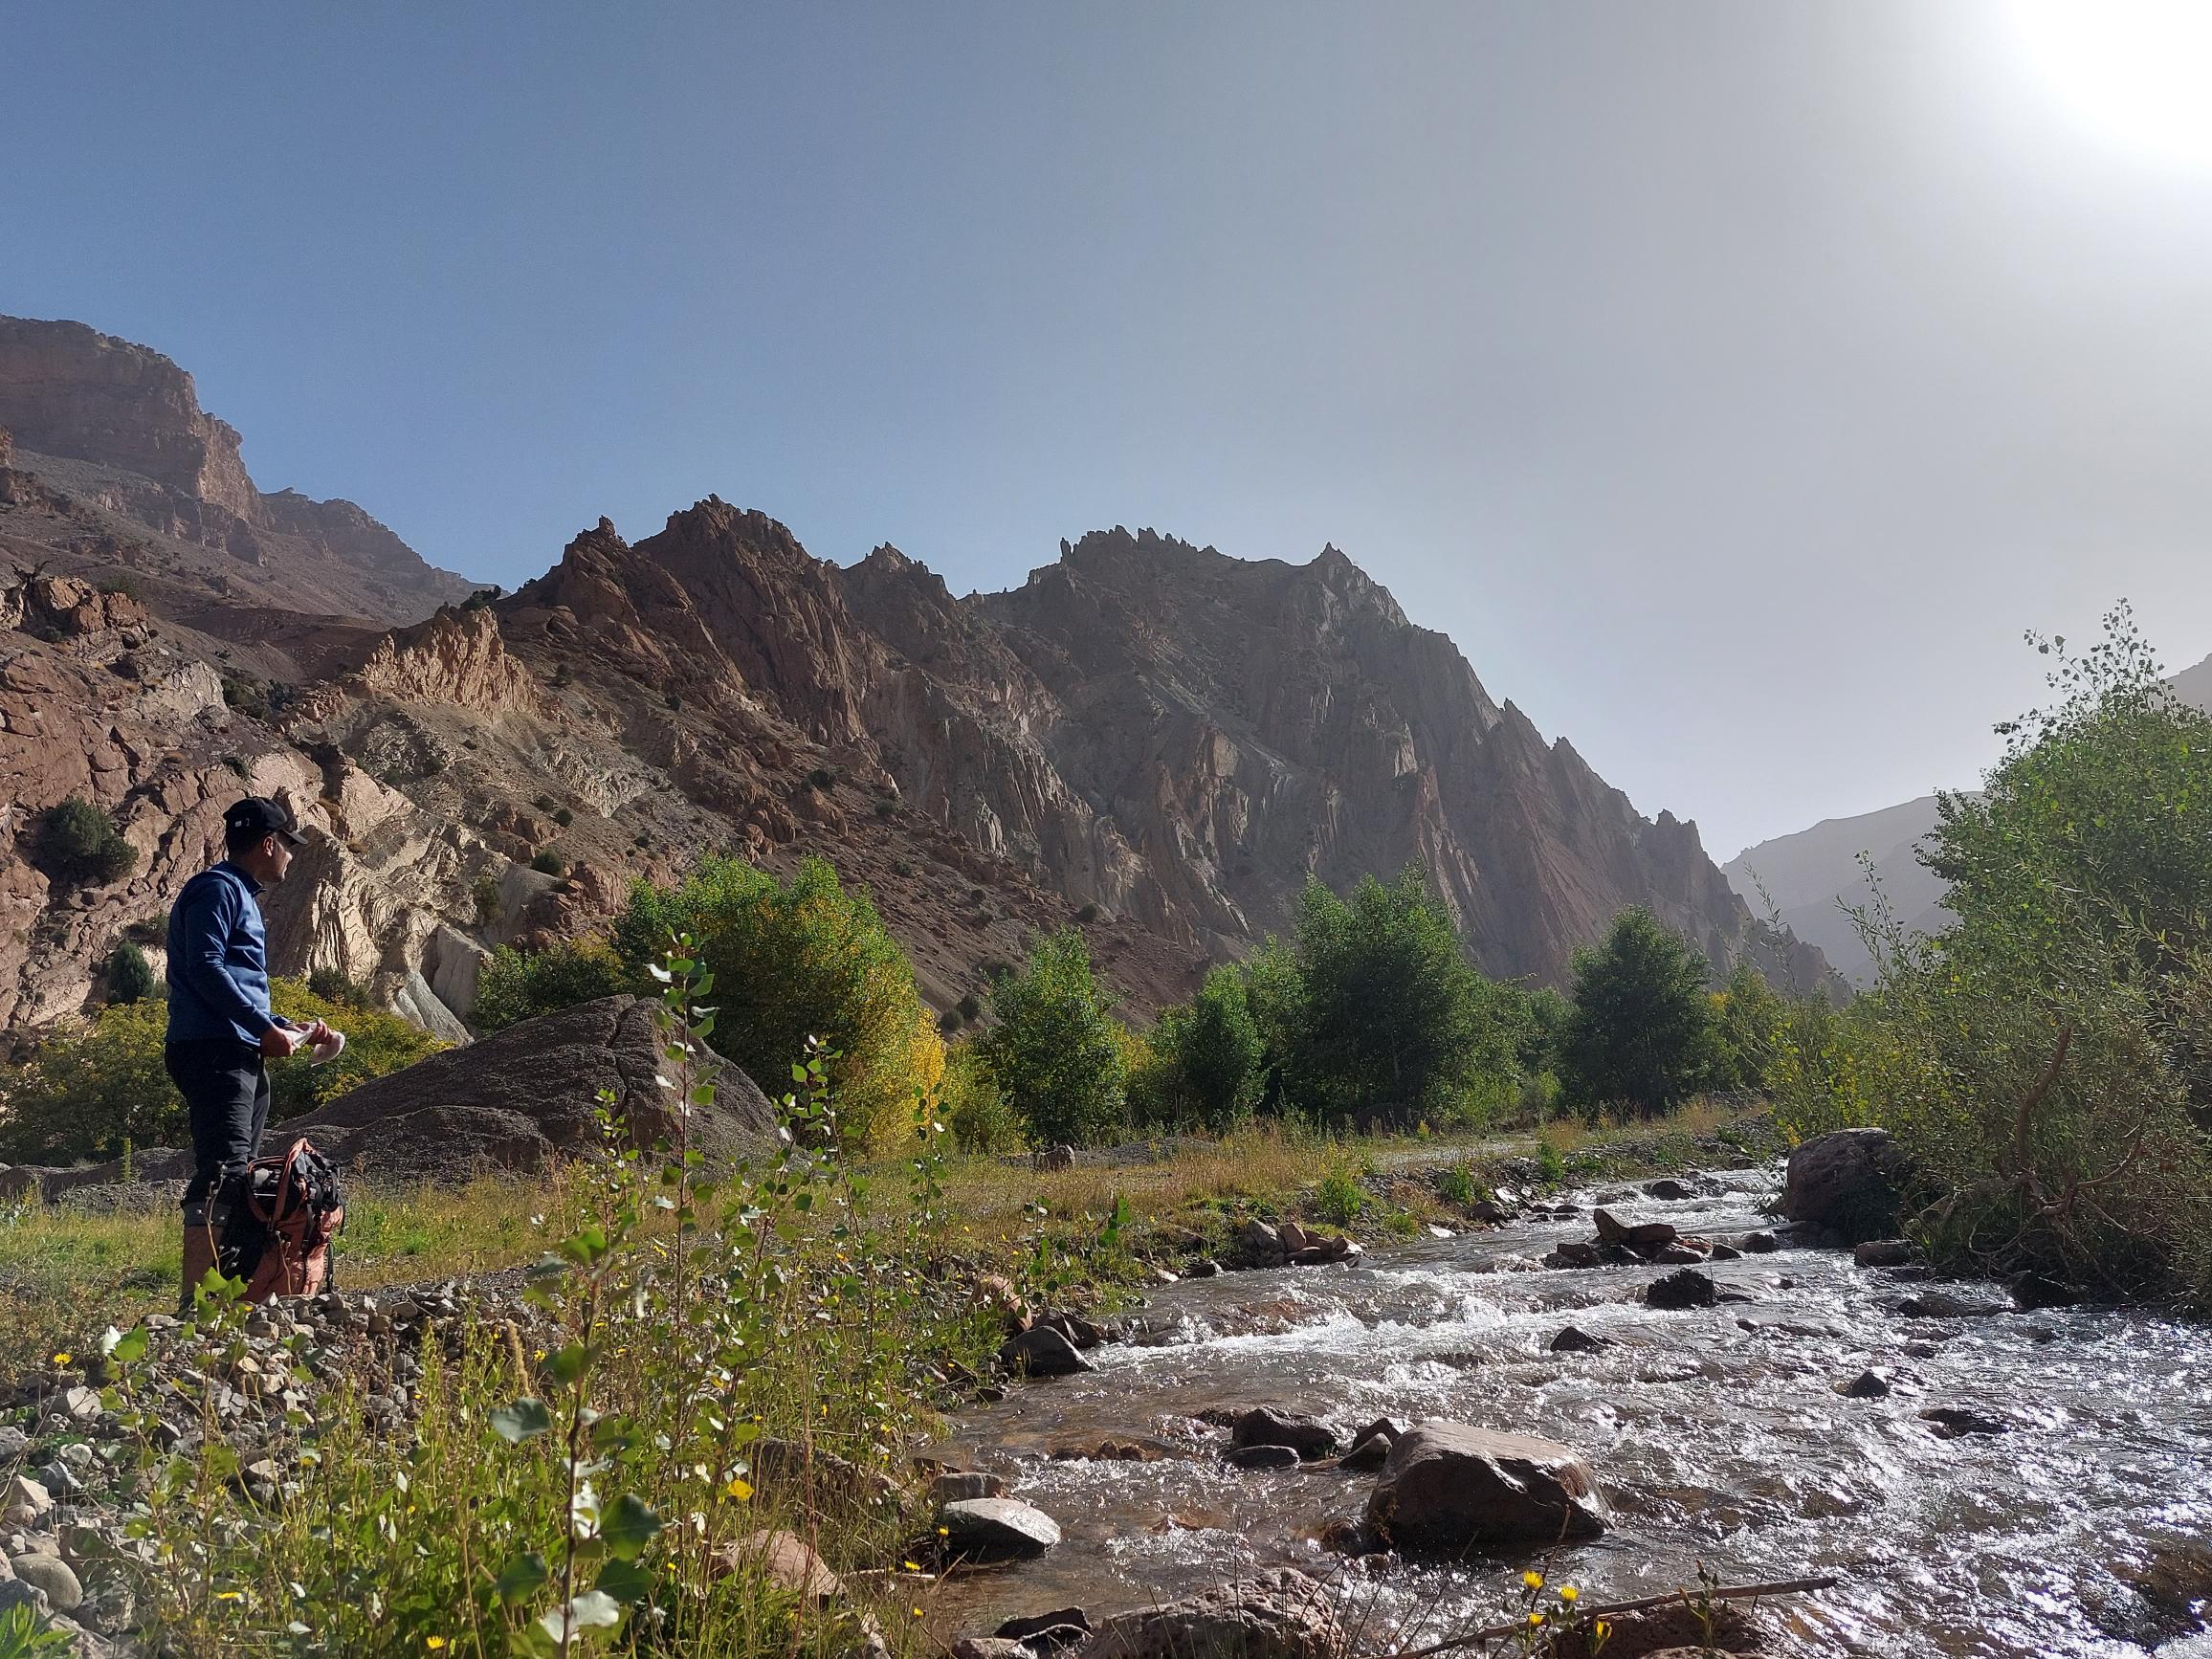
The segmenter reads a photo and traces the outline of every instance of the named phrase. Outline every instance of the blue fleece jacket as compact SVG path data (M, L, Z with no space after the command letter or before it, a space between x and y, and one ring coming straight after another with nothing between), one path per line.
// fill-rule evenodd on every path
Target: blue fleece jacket
M277 1022L272 1015L264 921L255 899L263 886L250 874L226 859L189 879L171 910L167 938L168 1023L166 1040L171 1043L226 1037L257 1046L264 1032Z

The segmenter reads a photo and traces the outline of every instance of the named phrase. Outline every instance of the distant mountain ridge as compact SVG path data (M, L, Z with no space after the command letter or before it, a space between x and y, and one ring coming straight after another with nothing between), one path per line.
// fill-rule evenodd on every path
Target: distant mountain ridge
M1937 823L1936 797L1930 794L1900 805L1847 818L1825 820L1806 830L1758 843L1721 867L1732 887L1762 918L1770 898L1781 921L1799 939L1818 947L1837 972L1857 985L1870 983L1873 964L1845 906L1863 907L1871 896L1859 858L1869 857L1890 908L1910 933L1936 933L1953 918L1942 903L1946 886L1918 860L1919 844ZM2212 712L2212 657L2170 677L2169 683L2180 699Z
M469 595L476 584L427 564L393 532L348 500L317 501L289 490L264 495L247 473L236 430L201 409L191 376L161 353L72 322L0 317L0 431L11 434L13 455L0 466L38 480L0 489L0 552L30 559L94 560L140 571L146 582L218 598L258 598L291 611L354 616L387 624L410 622ZM17 508L63 507L58 525Z

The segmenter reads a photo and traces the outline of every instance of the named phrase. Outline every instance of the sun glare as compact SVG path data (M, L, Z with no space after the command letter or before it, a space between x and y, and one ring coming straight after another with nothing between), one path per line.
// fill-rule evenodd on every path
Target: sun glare
M2212 0L2016 0L2010 11L2024 51L2033 69L2084 123L2131 147L2196 165L2212 166Z

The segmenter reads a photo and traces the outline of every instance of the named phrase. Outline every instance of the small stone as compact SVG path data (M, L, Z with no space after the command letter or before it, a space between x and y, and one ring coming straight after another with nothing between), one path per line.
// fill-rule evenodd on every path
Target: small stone
M993 1633L1001 1638L1029 1643L1033 1647L1048 1649L1067 1645L1090 1633L1093 1627L1084 1609L1071 1606L1033 1615L1008 1619Z
M1296 1467L1301 1461L1296 1449L1288 1446L1268 1444L1256 1444L1228 1448L1223 1454L1224 1461L1233 1467L1247 1471L1255 1471Z
M1929 1422L1937 1437L1948 1439L1970 1435L1997 1435L2009 1432L2011 1426L2002 1420L1970 1409L1955 1407L1932 1407L1919 1412L1920 1419Z
M1208 1278L1219 1275L1222 1271L1221 1265L1210 1257L1194 1260L1185 1266L1184 1276L1196 1279Z
M1330 1455L1338 1444L1333 1430L1313 1416L1263 1406L1248 1410L1237 1417L1230 1431L1232 1447L1276 1446L1293 1448L1301 1460L1314 1460Z
M1714 1261L1740 1259L1744 1252L1738 1248L1724 1241L1715 1241L1712 1247L1711 1259Z
M1905 1266L1913 1259L1913 1248L1910 1241L1902 1239L1885 1239L1862 1242L1853 1248L1854 1264L1862 1268L1891 1268Z
M1870 1369L1862 1372L1856 1378L1835 1384L1837 1391L1847 1397L1860 1399L1877 1399L1886 1397L1891 1393L1891 1384L1877 1372Z
M720 1577L746 1567L757 1571L779 1589L801 1596L817 1605L840 1599L845 1591L840 1580L808 1544L785 1530L759 1531L722 1547L717 1556L717 1574Z
M55 1612L66 1614L74 1612L84 1599L82 1586L75 1572L58 1556L33 1552L13 1558L11 1562L16 1579L43 1592Z
M0 1524L14 1528L30 1527L39 1521L54 1509L54 1498L43 1483L19 1475L11 1478L4 1488L0 1488Z
M64 1409L70 1417L81 1421L89 1421L99 1415L102 1407L99 1391L79 1384L65 1390L61 1398Z
M1650 1197L1665 1201L1681 1201L1693 1197L1692 1190L1681 1181L1670 1178L1662 1178L1645 1183L1644 1192Z
M1392 1442L1380 1435L1370 1435L1360 1440L1352 1450L1338 1459L1338 1468L1360 1472L1371 1472L1381 1470L1387 1460Z
M1755 1231L1742 1235L1736 1242L1736 1247L1746 1253L1774 1253L1780 1250L1780 1242L1772 1231Z
M1717 1288L1709 1275L1692 1268L1687 1267L1651 1283L1645 1292L1645 1303L1655 1310L1679 1310L1714 1306L1717 1299Z
M1548 1346L1552 1352L1592 1352L1609 1347L1613 1344L1606 1339L1590 1335L1574 1326L1568 1326L1557 1335Z

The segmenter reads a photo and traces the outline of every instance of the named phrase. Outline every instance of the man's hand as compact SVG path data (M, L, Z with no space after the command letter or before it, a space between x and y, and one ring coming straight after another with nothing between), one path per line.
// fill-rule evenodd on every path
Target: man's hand
M272 1025L261 1034L260 1051L265 1057L275 1059L286 1058L294 1053L299 1043L301 1034L279 1026Z

